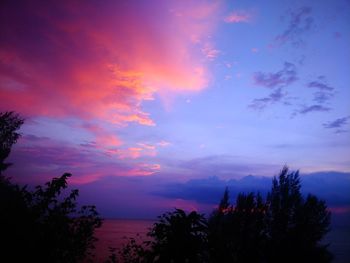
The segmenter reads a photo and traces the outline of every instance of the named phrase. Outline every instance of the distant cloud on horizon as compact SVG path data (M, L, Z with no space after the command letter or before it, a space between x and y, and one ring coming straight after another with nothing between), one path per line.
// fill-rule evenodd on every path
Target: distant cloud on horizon
M213 205L218 204L223 194L225 187L229 188L232 203L239 192L259 192L264 195L270 190L272 179L271 177L256 176L249 175L239 179L223 180L216 176L200 179L196 179L190 180L184 183L179 183L169 184L161 191L154 192L154 194L168 198L179 198L187 200L194 200L200 203L213 204ZM341 207L345 206L350 207L350 194L348 190L350 187L350 173L336 172L317 172L313 173L300 175L302 188L302 192L305 194L311 193L326 201L329 207Z

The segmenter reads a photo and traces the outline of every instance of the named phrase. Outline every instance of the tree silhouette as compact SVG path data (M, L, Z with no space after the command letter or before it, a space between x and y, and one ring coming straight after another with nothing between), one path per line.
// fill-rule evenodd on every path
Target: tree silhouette
M101 225L101 220L94 206L84 206L78 209L76 201L78 194L78 190L72 190L67 193L67 180L71 175L67 173L58 178L55 178L44 186L37 186L34 191L27 190L27 187L21 187L1 174L0 179L0 261L7 260L7 262L76 262L91 259L91 251L95 239L93 235L95 229ZM0 113L0 142L1 168L3 172L9 165L5 160L9 155L12 146L20 136L17 132L23 122L21 118L12 112Z
M229 191L227 187L217 209L213 211L208 220L202 215L194 211L187 213L180 209L161 215L148 233L149 240L140 243L132 239L116 254L112 248L108 262L141 263L160 262L216 263L237 262L243 263L266 262L331 262L332 257L325 245L319 243L329 230L330 216L325 202L310 194L305 197L301 192L301 184L298 171L290 173L286 166L272 182L272 187L265 200L259 193L239 194L233 206L229 203ZM12 182L2 174L10 164L5 162L11 151L11 148L21 135L17 132L24 121L18 115L12 112L0 113L0 245L0 260L8 259L12 262L76 262L92 260L91 250L95 241L94 230L101 225L101 220L94 206L84 206L78 209L77 204L78 190L67 191L67 180L71 175L66 173L42 186L38 186L31 191Z
M271 190L264 201L260 194L239 194L236 199L235 206L230 206L228 189L226 188L222 199L218 207L209 218L209 225L208 238L211 258L211 262L330 262L332 258L325 245L319 245L322 239L329 230L330 220L330 214L327 210L326 203L309 194L305 199L300 192L301 185L298 171L290 173L285 165L278 177L273 179Z
M259 194L249 193L251 194L239 194L237 197L235 207L232 206L228 209L222 210L221 204L218 209L213 212L209 219L209 235L208 237L210 250L211 262L258 262L263 253L263 248L265 245L265 222L264 218L266 210L266 206ZM227 198L228 194L228 190L226 189L222 200L220 204Z
M320 200L315 196L310 194L304 199L300 191L301 185L298 171L294 172L289 172L287 167L285 166L280 173L279 177L273 179L272 188L267 197L267 203L268 207L266 219L267 219L268 248L267 253L269 262L311 262L330 262L332 258L326 246L318 244L329 230L330 220L330 212L328 212L325 202Z
M266 200L258 193L238 194L234 205L230 205L228 188L226 188L217 209L213 211L208 220L194 211L188 214L178 208L173 212L163 214L147 235L153 239L139 244L133 239L122 249L122 262L131 263L166 262L195 262L230 263L291 262L331 262L332 257L326 246L319 243L329 230L330 218L325 202L310 194L305 199L301 193L301 184L298 171L294 172L289 172L287 167L284 167L277 178L273 178L271 191L267 195Z
M3 171L7 169L11 164L9 163L5 163L5 159L9 156L13 144L15 144L20 136L21 135L17 132L23 123L25 121L13 112L0 112L0 176L2 175Z

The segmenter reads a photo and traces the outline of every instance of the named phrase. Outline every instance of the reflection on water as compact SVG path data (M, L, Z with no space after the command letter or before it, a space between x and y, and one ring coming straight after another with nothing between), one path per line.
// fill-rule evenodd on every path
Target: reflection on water
M96 236L99 240L96 244L96 252L97 260L100 262L108 258L109 254L109 247L119 248L126 242L126 238L135 237L138 233L140 236L140 238L144 238L149 228L153 226L154 221L150 220L135 220L113 219L105 219L101 228L96 230Z

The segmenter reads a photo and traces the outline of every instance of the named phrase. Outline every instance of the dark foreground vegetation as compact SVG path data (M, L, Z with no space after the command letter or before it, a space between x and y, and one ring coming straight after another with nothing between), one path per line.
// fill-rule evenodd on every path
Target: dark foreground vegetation
M93 248L94 236L94 229L101 225L101 220L94 206L84 206L78 209L76 202L78 195L78 190L66 191L69 174L65 174L47 183L43 186L38 186L32 191L11 182L10 178L5 177L3 173L11 164L5 162L10 153L12 145L16 142L20 135L17 131L23 123L22 119L12 112L0 113L0 237L0 262L76 262L93 259L91 252Z
M172 212L163 214L148 233L150 240L138 244L132 238L119 253L122 262L134 263L143 262L260 262L331 262L332 257L328 250L326 245L321 245L320 241L329 230L330 214L326 209L326 204L310 194L305 199L300 192L300 183L298 172L289 172L287 167L284 167L277 178L273 179L272 188L265 199L257 193L239 194L234 205L229 203L229 193L227 188L218 208L212 212L208 219L196 212L186 214L183 210L177 209Z
M187 213L180 209L161 215L148 233L148 240L139 241L132 239L118 251L112 250L108 262L140 263L157 262L161 263L210 262L216 263L239 262L331 262L332 257L326 246L319 243L329 230L330 218L325 202L313 195L303 196L300 190L301 185L298 172L290 172L285 166L277 178L273 178L271 190L265 197L257 193L239 194L234 204L229 203L229 191L226 189L217 209L207 218L195 211ZM94 206L77 207L78 190L67 191L67 180L70 174L65 174L31 191L12 182L3 173L10 165L6 160L13 146L21 135L17 132L24 121L13 112L0 113L0 262L9 262L94 262L93 245L96 240L94 230L100 226L102 221Z

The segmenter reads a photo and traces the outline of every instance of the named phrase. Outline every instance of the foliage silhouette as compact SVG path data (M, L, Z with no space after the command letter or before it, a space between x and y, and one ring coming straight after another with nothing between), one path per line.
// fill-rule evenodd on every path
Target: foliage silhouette
M202 262L205 257L207 231L207 224L204 216L193 211L188 214L180 209L175 209L175 211L168 213L166 213L159 217L159 221L155 223L153 228L148 235L154 240L151 244L152 253L158 262Z
M174 211L165 213L158 217L158 221L153 226L150 230L147 235L151 239L147 241L139 242L135 239L131 237L118 254L118 262L129 263L149 263L154 262L161 263L174 262L172 263L194 262L203 263L208 262L207 222L203 215L193 211L187 214L186 212L180 209L175 209Z
M268 262L331 262L332 257L326 246L319 243L329 230L330 220L330 214L327 210L325 202L310 194L305 199L300 192L301 184L298 172L289 172L286 165L281 171L278 177L273 179L271 191L267 195L266 200L258 193L239 194L234 205L229 204L229 192L227 187L217 209L212 212L207 221L202 215L192 212L188 214L179 209L162 215L147 235L152 239L138 244L134 238L122 249L119 255L123 255L133 259L129 261L122 257L121 262L131 263L152 262L210 262L214 263L237 262L241 263Z
M2 175L3 171L7 169L11 164L9 163L5 163L5 160L9 155L11 151L12 145L16 143L20 136L21 135L17 132L23 123L24 121L19 115L12 112L0 112L0 176Z
M234 205L229 202L229 192L227 187L218 206L207 219L202 215L194 211L187 213L179 208L161 215L148 233L148 240L142 242L132 239L117 253L111 248L111 254L107 262L140 263L159 262L187 263L266 262L331 262L332 257L326 246L319 243L329 230L330 216L325 202L310 194L305 197L301 194L301 184L298 172L290 172L285 165L278 177L273 179L272 187L265 200L259 193L238 194ZM31 191L14 183L2 174L11 164L4 162L11 152L11 148L21 135L17 132L24 121L18 115L12 112L0 113L0 243L0 259L8 259L12 262L70 262L93 261L94 230L101 225L101 220L94 206L84 206L78 209L77 204L78 190L67 191L67 180L71 175L67 173Z
M263 252L262 249L265 244L265 223L264 216L266 212L266 206L263 202L261 196L258 194L251 193L249 194L238 194L235 207L230 206L229 209L223 210L218 209L213 212L209 219L209 238L208 236L210 250L211 262L259 262L258 260ZM226 189L223 199L225 199L226 193Z
M149 241L143 241L141 240L139 235L137 236L139 240L136 240L136 238L129 238L126 244L124 244L122 248L117 251L117 254L114 249L110 249L111 253L108 260L107 259L106 263L113 263L117 262L126 263L150 263L155 261L152 258L151 250L149 248L151 242Z
M268 207L266 219L267 219L267 234L269 246L267 250L268 261L271 262L330 262L332 257L328 250L326 245L318 244L329 230L330 220L330 212L328 212L325 202L320 200L316 196L309 194L305 200L300 191L301 185L298 171L296 172L288 172L288 168L284 166L278 178L274 178L271 191L267 197L267 203ZM286 259L285 255L289 255Z
M66 196L67 180L71 175L65 172L60 178L55 178L44 186L37 186L34 191L27 190L27 187L21 187L2 175L0 177L0 241L1 245L0 260L10 260L10 262L78 262L82 260L92 260L91 250L95 239L93 235L95 229L101 225L101 220L94 206L84 206L78 209L76 200L78 196L78 190L71 190ZM8 157L12 146L20 136L17 132L23 122L21 118L12 112L0 113L0 142L1 168L3 172L9 165L4 161Z

